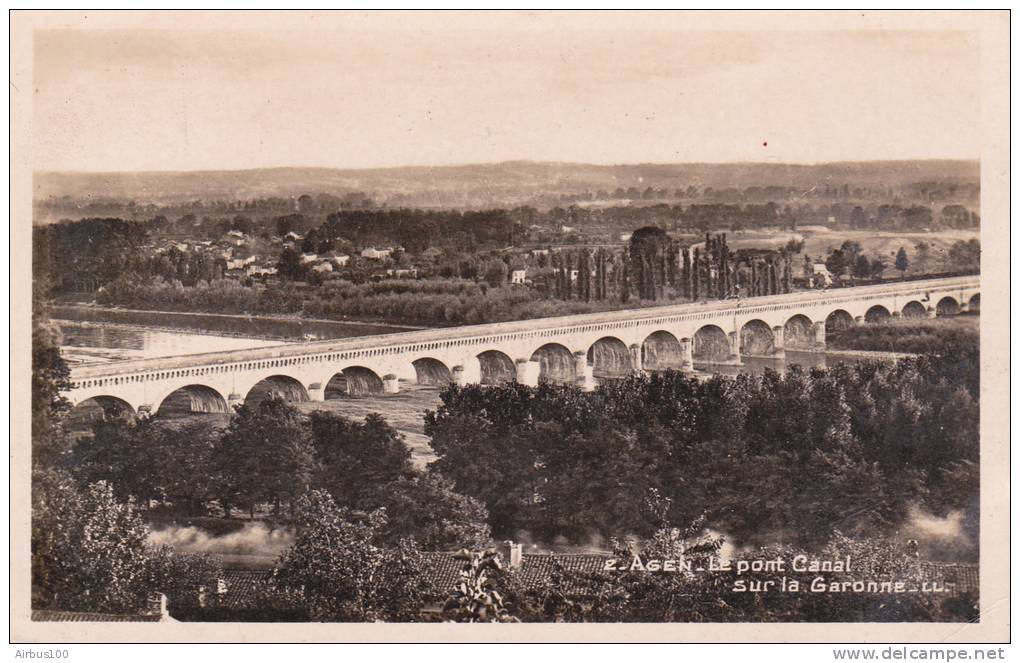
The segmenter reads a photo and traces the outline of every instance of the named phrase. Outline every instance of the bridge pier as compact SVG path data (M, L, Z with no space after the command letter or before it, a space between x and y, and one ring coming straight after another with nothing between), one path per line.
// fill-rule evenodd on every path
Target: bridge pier
M728 336L730 349L728 363L738 365L742 363L740 352L740 343L739 332L735 331L733 332L729 332Z
M641 349L641 344L630 344L629 349L631 357L631 366L633 371L638 372L643 371L643 365Z
M817 348L822 349L826 348L826 330L824 321L822 321L813 323L814 337L814 341Z
M855 316L854 318L854 322L856 326L862 326L866 324L866 320L864 316Z
M693 349L693 343L690 337L680 339L681 355L681 361L680 370L682 371L689 372L694 370Z
M517 382L525 386L534 387L538 385L540 370L540 363L526 358L521 358L516 360L516 378Z
M596 384L593 374L593 366L588 363L587 354L581 351L574 352L576 383L578 387L585 391L594 391Z
M244 396L236 393L232 393L228 395L228 410L232 411L237 407L244 403Z
M932 319L937 318L937 309L934 307L928 307L926 310L926 317Z
M400 391L398 375L392 374L386 374L383 378L383 393L389 395L398 394Z
M784 335L783 336L784 328L782 325L777 325L772 328L773 336L773 356L777 358L785 358Z

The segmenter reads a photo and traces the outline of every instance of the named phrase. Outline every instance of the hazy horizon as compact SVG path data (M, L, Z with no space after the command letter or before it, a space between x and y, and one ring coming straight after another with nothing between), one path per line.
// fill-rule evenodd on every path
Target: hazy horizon
M361 171L410 169L487 167L514 164L576 166L587 166L601 168L619 168L669 166L764 166L787 167L811 167L866 164L953 162L980 164L980 158L932 158L902 159L892 158L886 159L841 160L812 162L711 161L635 162L599 163L556 160L511 159L486 162L472 162L437 164L406 164L366 167L356 167L308 165L272 165L243 168L220 168L144 170L61 170L39 169L32 171L37 174L70 174L93 175L118 174L163 174L217 172L235 172L277 170L318 170Z
M34 47L33 169L38 172L183 172L277 168L327 168L352 170L492 164L516 161L601 165L710 163L797 164L880 161L976 160L980 154L979 46L974 32L917 30L686 31L678 21L663 20L661 27L618 25L613 16L587 15L573 22L561 15L481 13L446 26L392 22L386 14L329 18L330 29L312 24L284 29L68 29L36 31Z

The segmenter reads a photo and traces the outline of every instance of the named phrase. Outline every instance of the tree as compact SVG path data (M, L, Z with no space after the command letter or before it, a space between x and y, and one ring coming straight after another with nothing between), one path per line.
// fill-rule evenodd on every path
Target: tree
M132 504L117 502L112 486L105 482L91 484L80 490L69 476L55 469L33 473L32 563L33 607L114 613L139 611L152 587L148 583L151 553L146 544L148 531Z
M863 254L859 254L856 259L853 269L853 277L861 279L867 279L871 274L871 261Z
M281 253L277 266L278 272L282 278L294 280L301 280L305 278L306 274L306 270L304 265L301 260L301 253L290 247L286 247Z
M981 251L980 240L976 239L966 240L968 241L960 240L953 243L950 247L948 253L948 258L954 269L962 271L976 272L980 270L980 261Z
M504 599L505 590L501 591L502 586L506 584L506 575L498 555L494 550L479 552L472 552L463 548L454 557L463 563L458 582L443 607L444 616L451 621L466 623L512 623L521 621L512 613Z
M416 621L427 596L432 589L425 575L422 555L413 541L406 540L394 547L381 547L378 541L387 520L383 511L376 511L360 517L341 507L325 491L312 491L298 499L295 509L295 544L281 556L275 570L276 583L282 587L302 590L311 618L316 621Z
M368 414L363 422L356 422L337 414L325 412L313 412L309 418L310 438L318 464L315 482L317 486L326 489L342 505L363 509L380 507L382 487L401 478L411 478L414 474L410 452L401 435L377 413Z
M61 355L59 344L59 331L50 322L46 314L45 304L41 299L42 294L37 286L34 290L32 341L31 423L32 429L32 461L34 466L49 466L59 463L69 450L69 443L62 425L64 418L71 408L71 403L60 394L71 389L70 370Z
M922 241L915 244L915 249L917 258L916 263L917 271L921 273L927 273L929 266L929 262L931 251L931 246L928 242Z
M238 408L226 431L212 450L212 464L221 481L216 491L228 516L232 505L246 505L252 518L257 504L273 503L278 511L282 505L308 490L316 469L314 451L307 428L302 422L300 413L283 399L272 395L255 406L243 405Z
M489 260L486 265L483 278L491 287L499 287L507 281L507 276L508 272L506 264L500 260Z
M900 247L895 256L895 266L897 270L901 272L901 278L905 276L905 273L910 264L904 247Z
M457 493L452 482L433 470L409 479L401 478L386 485L383 489L381 503L389 518L381 536L385 542L395 543L404 538L414 537L424 550L442 551L464 547L477 547L487 545L491 539L487 510L482 502L474 498Z

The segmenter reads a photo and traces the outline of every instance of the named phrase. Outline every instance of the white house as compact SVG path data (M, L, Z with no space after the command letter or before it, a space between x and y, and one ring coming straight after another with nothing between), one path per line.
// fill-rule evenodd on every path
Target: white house
M314 262L318 259L318 255L314 253L304 253L301 257L301 263L306 264Z
M325 257L337 268L346 266L349 263L351 256L344 254L330 253Z
M526 269L516 269L511 271L511 283L518 284L525 284L526 280Z
M390 248L381 249L377 249L373 247L368 247L361 251L361 256L368 259L379 260L389 257L392 251Z

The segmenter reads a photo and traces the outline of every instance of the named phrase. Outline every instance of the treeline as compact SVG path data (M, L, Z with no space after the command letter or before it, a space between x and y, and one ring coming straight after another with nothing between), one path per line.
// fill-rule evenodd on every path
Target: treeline
M883 535L904 522L912 504L942 515L953 509L968 510L968 522L976 525L979 439L976 342L944 353L890 364L868 363L805 371L794 365L783 376L774 372L701 380L674 372L635 377L601 386L593 393L552 385L448 388L442 395L442 406L426 416L426 431L438 456L435 468L453 480L457 490L485 502L497 538L524 531L544 540L562 537L578 542L630 534L651 535L659 518L682 523L706 514L706 526L727 533L740 544L784 541L815 548L838 530L857 536ZM649 495L660 495L670 504L666 516L648 511Z
M37 282L45 282L57 292L75 290L94 290L123 274L135 271L144 261L141 248L148 236L145 225L116 218L89 218L74 222L33 227L33 273Z
M328 282L317 288L301 288L286 285L261 289L249 288L232 281L216 281L189 287L159 279L146 281L128 276L111 283L95 295L98 304L160 310L228 313L291 314L334 319L352 318L429 326L448 324L476 324L584 313L623 307L620 302L562 302L547 298L532 288L491 287L488 283L462 279L396 280L357 284L341 281ZM634 306L636 302L632 300L625 306Z

